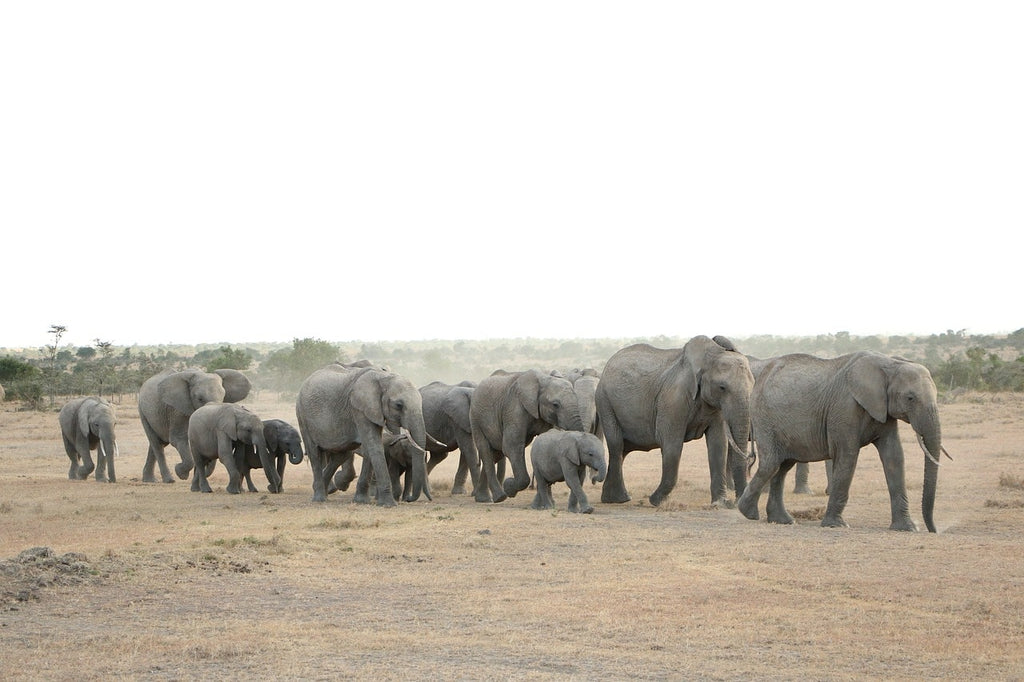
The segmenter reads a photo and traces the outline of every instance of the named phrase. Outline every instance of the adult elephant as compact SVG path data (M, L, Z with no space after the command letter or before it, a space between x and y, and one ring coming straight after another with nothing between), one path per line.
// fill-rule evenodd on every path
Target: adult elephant
M66 452L70 460L68 479L86 479L95 468L91 455L92 450L98 451L95 469L97 482L116 482L114 460L117 449L115 433L116 418L113 407L107 402L95 396L72 399L64 405L59 412L58 419Z
M374 367L348 367L332 364L313 373L301 385L296 405L298 425L313 474L313 501L322 502L326 500L327 487L337 469L357 453L370 460L377 482L377 503L384 506L395 506L382 440L384 428L396 434L407 431L421 453L412 462L412 488L405 501L416 501L424 491L429 499L425 460L426 432L423 415L421 395L408 379L398 374ZM370 500L357 494L356 502L366 502Z
M245 399L251 388L251 383L245 375L234 369L219 369L209 373L199 369L173 370L168 369L153 376L144 382L139 391L138 408L141 422L149 443L142 479L145 482L155 482L154 467L158 464L163 482L170 483L174 481L167 466L164 449L169 443L178 451L181 462L175 465L175 472L180 479L186 479L193 467L193 460L188 441L188 419L198 408L211 403L235 403Z
M738 443L747 443L750 430L749 400L754 381L747 359L724 337L695 336L680 349L661 349L645 344L631 345L616 352L607 362L598 384L596 398L599 418L608 448L608 474L602 488L602 502L622 503L630 500L623 478L623 458L630 452L660 448L662 453L662 475L659 487L648 497L652 505L658 506L675 487L683 444L702 437L706 438L711 484L711 497L713 505L731 507L732 503L727 498L726 472L728 460L737 494L742 492L746 477L746 456Z
M207 477L218 459L225 467L229 474L228 493L240 494L242 477L237 465L236 458L250 448L255 450L269 482L269 491L274 494L281 491L281 480L269 451L265 437L263 421L247 407L231 403L209 403L197 409L189 418L188 437L195 464L191 490L195 492L211 492Z
M584 425L577 394L567 379L534 369L517 372L505 372L500 370L482 380L474 391L470 408L470 420L473 439L480 458L482 474L474 492L476 502L500 502L528 487L530 483L530 475L526 465L525 449L534 437L552 428L583 431ZM508 457L514 476L499 482L497 469L500 458Z
M876 447L884 469L891 502L891 530L918 530L909 515L904 472L904 455L898 432L898 421L908 422L920 439L926 454L921 512L928 530L935 533L933 518L939 455L943 452L936 389L929 371L920 364L870 351L862 351L827 360L806 354L791 354L772 359L764 369L751 397L755 441L759 451L758 468L737 504L746 518L758 519L758 500L763 487L770 483L766 514L771 523L794 523L783 503L784 474L796 463L831 459L833 463L828 505L821 526L844 527L843 515L860 449L870 443Z

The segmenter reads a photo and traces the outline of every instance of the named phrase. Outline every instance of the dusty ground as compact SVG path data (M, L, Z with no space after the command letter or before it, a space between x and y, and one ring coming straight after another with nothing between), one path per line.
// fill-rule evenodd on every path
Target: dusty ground
M133 403L119 404L118 484L69 480L55 413L22 412L9 402L0 406L0 679L143 678L160 680L221 679L656 679L1024 679L1024 418L1024 395L966 396L942 407L945 444L956 461L943 461L936 512L939 534L889 532L888 494L874 449L863 451L845 517L852 529L819 528L825 495L787 496L799 524L787 527L745 520L737 511L708 509L706 454L702 441L686 445L679 487L660 509L638 502L656 486L661 464L656 453L634 453L624 468L634 503L604 506L593 487L594 515L567 514L565 486L556 487L559 512L533 512L530 492L495 506L447 494L455 466L441 465L432 476L435 498L388 509L354 505L349 491L312 504L308 464L288 468L284 494L226 494L223 468L213 477L214 494L190 494L187 483L141 484L145 442ZM904 427L910 494L919 509L923 457ZM246 403L264 417L294 420L293 404L267 394ZM824 490L823 465L812 465L812 486Z

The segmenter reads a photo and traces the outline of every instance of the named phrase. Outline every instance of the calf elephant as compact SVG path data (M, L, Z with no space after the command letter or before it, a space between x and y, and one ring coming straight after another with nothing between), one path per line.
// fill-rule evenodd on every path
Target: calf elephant
M117 451L115 432L116 418L113 407L107 402L95 396L72 399L61 408L58 419L66 452L71 461L68 475L68 479L86 479L95 468L91 456L92 449L98 451L95 469L95 477L98 482L116 482L114 459Z
M198 408L189 419L188 435L191 451L194 458L194 471L191 490L195 492L212 492L206 476L218 459L225 467L229 474L228 492L234 494L241 493L241 474L236 463L236 458L250 447L255 450L269 483L268 489L273 494L281 491L281 480L269 451L264 434L264 424L257 415L244 406L231 403L211 403Z
M280 479L279 492L283 492L283 479L286 461L296 465L302 464L303 458L302 443L300 434L293 426L282 420L277 419L263 420L264 436L270 456L276 463L276 469ZM255 447L251 445L237 451L235 455L236 465L250 492L258 492L251 478L251 469L263 466Z
M925 452L922 512L928 531L935 532L933 516L939 461L942 448L936 389L928 369L916 363L870 351L861 351L828 360L805 354L784 355L769 361L754 389L751 401L755 440L759 451L758 468L738 502L738 508L747 518L758 519L758 500L763 487L770 483L766 513L770 522L794 523L783 503L784 474L796 463L831 459L833 464L829 500L821 526L847 526L842 517L860 449L870 443L876 447L884 469L891 505L891 530L917 530L909 514L904 471L904 455L898 432L898 421L908 422L918 436Z
M660 486L648 497L652 505L658 506L675 487L683 443L703 437L706 441L711 482L711 497L713 505L732 507L727 495L726 466L728 460L737 494L742 492L746 477L745 448L737 444L748 442L750 427L749 400L754 381L747 359L724 337L696 336L681 349L659 349L646 344L628 346L615 353L606 364L597 387L597 410L608 448L608 474L602 488L602 502L622 503L630 500L623 478L623 458L633 450L647 451L660 447L662 454L662 473Z
M576 431L562 431L553 429L539 435L531 444L531 460L537 491L530 508L549 509L554 506L550 484L564 480L570 489L568 511L576 513L591 513L594 509L589 503L583 488L587 468L594 470L593 482L603 482L607 470L604 444L595 434Z
M405 501L414 501L425 492L429 500L424 452L427 440L420 392L403 376L374 367L350 367L334 364L313 372L301 385L296 405L296 415L305 450L313 472L313 502L326 501L327 488L337 470L357 452L370 460L377 482L377 504L385 506L395 506L382 440L384 428L395 434L406 432L422 453L412 461L412 487ZM357 491L356 502L370 501Z
M179 370L166 370L151 377L142 384L139 391L138 408L141 422L149 443L142 479L145 483L155 481L154 466L158 464L164 483L174 482L167 465L164 450L169 443L178 451L181 461L174 467L178 478L185 479L194 466L188 439L188 419L198 408L211 403L235 403L245 399L252 385L247 377L237 370L223 369L208 373L198 369Z
M552 428L583 431L584 425L577 395L570 381L535 369L518 372L499 371L481 381L474 392L470 408L470 418L473 440L480 457L482 474L474 492L476 502L499 502L530 486L530 476L526 463L525 449L536 436ZM499 458L508 457L514 475L499 483L497 470Z

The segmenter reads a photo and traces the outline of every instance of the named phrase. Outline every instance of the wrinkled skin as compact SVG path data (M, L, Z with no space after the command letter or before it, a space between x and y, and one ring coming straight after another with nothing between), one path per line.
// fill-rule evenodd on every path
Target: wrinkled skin
M306 455L309 459L313 474L313 502L324 502L335 472L357 452L370 461L377 481L376 503L383 506L395 506L382 440L384 428L397 435L406 429L422 453L412 461L412 487L405 501L415 501L425 491L429 497L425 462L426 430L424 425L421 395L407 378L376 367L350 367L334 364L312 373L302 384L296 404L296 413ZM357 490L355 502L366 503L370 501L367 495Z
M597 435L599 438L603 438L597 411L596 400L596 392L600 377L599 372L592 368L580 369L576 368L566 372L551 372L556 376L561 376L570 382L577 394L584 426L584 431Z
M727 462L737 493L742 492L746 477L746 460L744 448L750 433L749 399L754 381L746 357L736 351L727 339L696 336L681 349L658 349L646 344L631 345L618 351L605 365L597 389L597 405L600 422L608 446L608 474L602 488L602 503L623 503L631 499L623 481L623 459L630 451L648 451L660 447L662 454L662 475L660 485L649 497L650 504L658 506L675 487L683 443L704 437L707 445L712 505L724 507L734 506L727 494L726 476Z
M195 464L191 488L193 492L212 492L207 477L218 460L223 464L229 474L228 493L240 494L242 476L236 464L237 455L251 447L255 450L269 483L268 489L273 494L281 491L281 480L269 451L264 434L264 425L261 419L245 406L229 403L210 403L196 410L189 419L188 437Z
M193 459L188 440L188 421L193 412L206 404L239 402L247 396L251 387L250 380L237 370L223 369L210 373L197 369L180 370L166 370L146 380L140 388L138 406L141 422L149 443L148 451L142 478L143 482L155 482L154 467L158 464L163 482L170 483L174 481L166 462L165 447L170 444L178 451L181 461L174 468L179 479L187 478L193 466Z
M550 484L564 480L570 489L568 511L576 513L591 513L594 509L589 503L583 487L587 468L594 470L593 483L604 481L607 470L604 443L594 434L574 431L550 430L536 437L531 446L531 462L537 490L531 509L549 509L554 507Z
M97 450L97 459L95 467L95 478L98 482L116 482L114 458L117 447L115 434L116 418L113 407L107 402L96 396L72 399L61 408L58 419L66 452L70 460L68 479L86 479L94 469L91 450Z
M473 494L476 502L500 502L528 487L531 479L526 463L525 449L536 436L553 428L582 431L584 426L577 396L570 382L563 378L533 369L520 372L505 372L500 370L481 381L475 390L470 408L470 417L473 439L480 457L482 473L481 480ZM514 476L498 482L498 461L504 457L508 458Z
M809 495L814 493L808 485L809 476L809 464L805 462L796 462L795 471L794 494L804 494ZM773 358L758 358L747 354L747 357L756 385L762 370ZM752 457L756 461L757 456L756 447L751 434L750 446ZM827 481L831 479L831 460L826 460L825 465ZM826 495L831 488L826 486Z
M276 463L276 467L280 480L279 492L283 490L283 478L287 461L298 466L304 459L301 437L297 429L286 422L278 419L263 420L265 439L270 456ZM256 468L262 468L262 463L254 446L250 445L235 452L236 465L245 481L249 492L259 492L251 478L250 470Z
M921 510L928 530L935 532L933 518L938 462L942 447L935 386L927 369L918 364L867 350L827 360L799 353L775 358L765 367L752 395L753 430L759 453L758 469L736 505L747 518L759 519L758 500L763 487L770 484L766 513L769 522L794 523L783 503L784 475L795 463L831 459L833 464L828 505L821 526L846 527L843 515L860 449L873 443L882 462L891 502L891 530L918 530L909 513L904 470L904 455L898 432L898 421L909 423L933 458L926 457Z

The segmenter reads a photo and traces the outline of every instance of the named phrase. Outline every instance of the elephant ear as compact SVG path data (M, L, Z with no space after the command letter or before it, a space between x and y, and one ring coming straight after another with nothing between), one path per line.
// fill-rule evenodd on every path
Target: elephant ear
M867 411L874 420L884 423L888 420L887 385L887 376L877 359L871 356L866 355L856 358L851 364L848 371L849 386L852 394L857 403Z
M263 431L268 450L272 453L277 453L279 448L279 441L278 424L269 420L262 423L264 426Z
M576 466L581 464L580 448L581 444L580 439L576 437L563 437L561 447L559 451L559 457L567 461Z
M707 337L698 336L688 342L684 347L680 363L682 372L682 384L690 400L695 400L699 394L701 381L704 370L704 365L708 360L708 348L710 344L721 350L721 348Z
M79 407L76 417L78 428L81 434L87 438L90 434L90 413L98 403L91 399L85 399Z
M539 372L535 370L528 370L519 374L514 381L514 391L522 407L535 419L539 419L540 415L539 400L541 388L541 376Z
M252 386L251 382L244 374L237 370L231 369L218 369L213 372L221 377L223 386L225 390L225 396L222 402L229 403L235 403L244 399L249 393Z
M197 407L193 404L190 389L190 374L185 372L176 372L165 377L158 385L158 392L162 402L181 414L191 415Z
M352 407L377 426L383 426L385 422L385 414L383 406L385 392L381 377L381 373L375 370L364 370L355 380L350 395L350 403Z
M229 438L233 441L238 440L238 421L239 415L236 410L229 407L221 407L217 422L217 428Z
M466 432L471 432L471 426L469 416L469 410L472 393L472 389L467 389L463 387L458 387L448 392L442 404L442 409L445 415L449 417L460 429Z

